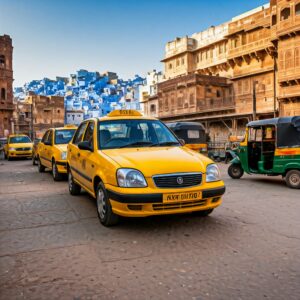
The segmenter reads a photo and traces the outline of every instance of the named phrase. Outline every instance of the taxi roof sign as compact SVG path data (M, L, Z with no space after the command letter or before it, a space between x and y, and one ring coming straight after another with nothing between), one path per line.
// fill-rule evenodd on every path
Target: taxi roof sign
M111 112L106 116L111 117L120 117L125 116L123 117L132 116L141 116L143 115L139 112L135 110L115 110Z

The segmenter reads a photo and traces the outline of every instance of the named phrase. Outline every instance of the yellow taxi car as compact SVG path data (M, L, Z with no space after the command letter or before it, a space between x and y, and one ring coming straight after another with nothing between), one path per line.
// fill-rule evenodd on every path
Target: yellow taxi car
M5 157L9 160L13 158L20 157L22 157L27 158L32 156L32 150L33 144L31 140L27 135L20 134L16 134L14 135L9 135L7 143L4 147L4 153Z
M63 174L67 174L67 145L71 140L77 127L72 125L59 128L51 128L45 132L43 136L41 141L37 144L36 156L38 167L39 172L44 172L46 167L52 170L52 176L55 181L61 180L63 178Z
M160 121L154 118L143 117L139 112L130 110L115 110L105 117L86 120L81 123L68 146L67 160L68 166L68 182L70 194L75 195L79 194L82 187L96 199L98 215L101 223L106 226L116 224L119 216L132 217L142 217L154 215L183 213L197 211L202 215L208 215L221 203L225 188L224 182L220 178L219 168L207 157L183 146L174 134Z

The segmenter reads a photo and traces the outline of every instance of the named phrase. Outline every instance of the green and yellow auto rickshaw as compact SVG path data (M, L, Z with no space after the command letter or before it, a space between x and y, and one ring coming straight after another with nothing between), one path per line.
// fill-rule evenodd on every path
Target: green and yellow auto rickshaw
M195 122L169 122L171 123L166 123L166 124L174 133L178 138L184 140L185 142L185 146L195 151L199 152L203 154L207 154L208 147L207 144L207 137L206 133L205 128L201 123Z
M236 156L231 162L228 172L229 176L235 179L241 178L245 172L249 174L263 174L271 176L281 175L285 180L287 185L291 188L300 189L300 116L286 117L254 121L247 124L245 137L236 150L235 149Z

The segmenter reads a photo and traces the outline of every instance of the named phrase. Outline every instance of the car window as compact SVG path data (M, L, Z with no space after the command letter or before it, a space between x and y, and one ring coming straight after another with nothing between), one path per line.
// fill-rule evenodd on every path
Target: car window
M13 136L15 137L10 137L9 143L31 143L31 141L29 137L27 136Z
M51 130L50 129L49 134L47 138L47 142L51 144L52 146L53 140L53 130Z
M85 133L83 140L84 141L88 141L86 142L92 143L93 138L94 122L89 122L86 130Z
M55 131L55 144L68 144L71 140L73 136L76 129L64 129L58 130L60 129L56 130Z
M160 121L156 120L124 120L104 121L99 123L98 131L98 135L99 143L101 149L113 149L127 147L144 147L149 146L153 147L166 146L178 146L180 145L178 141L172 132L164 125Z
M81 142L83 136L87 125L87 122L83 122L85 123L82 123L79 127L76 132L73 140L73 144L77 144L76 145L80 142Z
M50 131L46 131L42 138L41 142L44 143L47 139L49 132Z

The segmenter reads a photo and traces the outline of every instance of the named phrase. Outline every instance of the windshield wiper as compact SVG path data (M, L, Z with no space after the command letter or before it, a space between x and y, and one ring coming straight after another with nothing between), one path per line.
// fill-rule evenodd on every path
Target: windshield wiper
M144 141L137 141L139 142L135 142L124 145L119 147L120 148L124 148L134 146L141 146L145 145L143 146L147 145L145 146L149 145L152 146L153 144L152 142Z
M167 146L180 145L180 143L172 141L167 141L169 142L164 142L153 144L152 143L151 147L158 146Z

